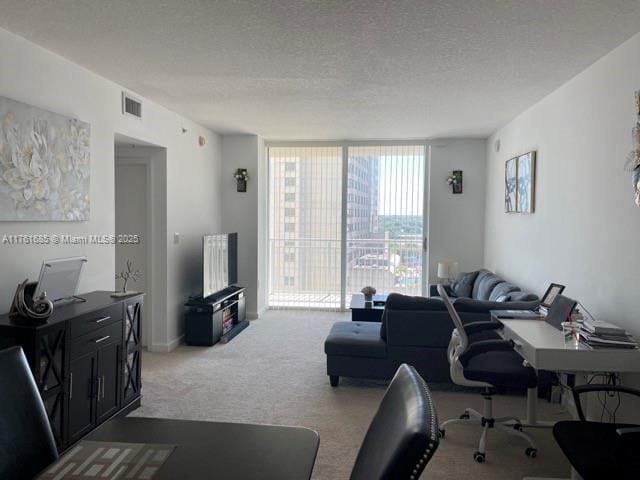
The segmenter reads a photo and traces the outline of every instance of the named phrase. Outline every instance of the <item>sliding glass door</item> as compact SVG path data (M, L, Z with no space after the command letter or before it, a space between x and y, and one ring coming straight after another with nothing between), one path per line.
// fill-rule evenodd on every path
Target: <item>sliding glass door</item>
M424 241L424 203L425 145L318 144L314 145L269 146L268 150L269 168L269 307L340 309L348 307L351 295L367 285L373 285L380 293L397 292L415 295L423 293Z
M395 292L419 296L422 292L423 254L423 218L425 159L424 146L420 145L386 146L360 146L348 147L348 171L346 265L346 293L348 297L369 285L384 293Z

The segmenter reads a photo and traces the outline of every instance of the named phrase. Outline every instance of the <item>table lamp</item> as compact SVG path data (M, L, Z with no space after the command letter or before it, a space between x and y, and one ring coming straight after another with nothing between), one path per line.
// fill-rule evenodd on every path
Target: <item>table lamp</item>
M439 279L443 279L445 282L443 283L449 284L453 278L457 275L458 262L450 261L441 261L443 262L438 262L437 275Z

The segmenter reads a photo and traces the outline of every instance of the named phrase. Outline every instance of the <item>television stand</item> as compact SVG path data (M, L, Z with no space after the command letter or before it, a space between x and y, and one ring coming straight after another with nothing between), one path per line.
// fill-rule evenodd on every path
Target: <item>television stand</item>
M219 342L227 343L250 324L246 319L245 287L231 286L206 298L199 297L191 298L185 305L187 309L185 320L185 341L187 345L211 346Z

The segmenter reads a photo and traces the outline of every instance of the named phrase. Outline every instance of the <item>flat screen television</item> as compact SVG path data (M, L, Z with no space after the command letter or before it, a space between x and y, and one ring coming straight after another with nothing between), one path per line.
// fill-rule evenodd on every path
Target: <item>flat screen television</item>
M237 233L221 234L205 235L203 238L203 298L206 298L237 283Z

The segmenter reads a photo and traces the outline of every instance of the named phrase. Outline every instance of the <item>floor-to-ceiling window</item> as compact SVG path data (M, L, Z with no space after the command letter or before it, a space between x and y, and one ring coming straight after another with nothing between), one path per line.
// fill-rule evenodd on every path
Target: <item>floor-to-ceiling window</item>
M416 295L423 292L424 240L424 204L425 146L408 144L344 144L320 145L270 146L268 150L269 164L269 306L274 307L296 307L337 309L347 307L351 296L366 285L372 285L380 292L388 293L392 291Z
M364 286L372 285L380 292L388 293L393 291L413 295L422 294L424 173L425 151L422 145L393 145L389 146L348 146L348 171L346 265L346 294L358 293Z

